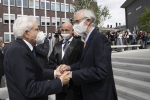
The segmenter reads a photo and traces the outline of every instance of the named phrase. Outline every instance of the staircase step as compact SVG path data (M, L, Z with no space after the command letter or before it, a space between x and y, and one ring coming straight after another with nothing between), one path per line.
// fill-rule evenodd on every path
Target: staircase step
M112 57L112 62L119 62L130 63L139 64L150 65L150 59L144 58L135 58L131 57L133 58L121 57Z
M116 87L118 96L124 98L128 100L150 100L150 95L146 93L141 92L133 89L121 86L116 84Z
M138 71L150 73L150 65L136 64L130 63L116 62L112 62L112 64L113 68L117 68L131 70Z
M115 83L119 85L133 89L147 93L149 93L150 95L150 83L148 82L146 82L134 79L124 77L120 76L118 76L114 75Z
M121 97L118 97L118 100L128 100Z
M147 82L150 82L150 73L142 72L130 70L125 69L113 68L114 75L121 76L125 77L139 80Z

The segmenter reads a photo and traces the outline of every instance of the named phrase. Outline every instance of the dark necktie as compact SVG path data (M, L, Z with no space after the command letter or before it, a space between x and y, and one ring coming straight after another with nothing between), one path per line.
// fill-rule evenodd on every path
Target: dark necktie
M34 50L32 50L33 55L36 57L36 54Z
M64 53L66 51L68 47L69 41L66 40L63 47Z

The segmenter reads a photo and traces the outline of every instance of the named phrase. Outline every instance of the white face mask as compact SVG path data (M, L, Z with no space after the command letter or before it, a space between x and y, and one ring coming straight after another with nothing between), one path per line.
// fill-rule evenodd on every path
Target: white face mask
M39 44L43 44L46 36L47 35L42 32L44 31L42 31L38 33L36 37L36 44L38 45Z
M64 40L68 39L72 36L70 34L61 34Z
M84 23L86 20L84 20L79 24L75 24L73 27L74 31L80 36L82 36L86 31L88 26L85 26Z
M2 45L2 49L4 46L4 42Z

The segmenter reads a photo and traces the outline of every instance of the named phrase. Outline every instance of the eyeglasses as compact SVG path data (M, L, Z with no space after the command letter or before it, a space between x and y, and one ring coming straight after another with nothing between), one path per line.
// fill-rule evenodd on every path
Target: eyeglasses
M87 18L88 17L83 17L85 18L82 18L78 20L74 20L74 24L79 24L82 20Z

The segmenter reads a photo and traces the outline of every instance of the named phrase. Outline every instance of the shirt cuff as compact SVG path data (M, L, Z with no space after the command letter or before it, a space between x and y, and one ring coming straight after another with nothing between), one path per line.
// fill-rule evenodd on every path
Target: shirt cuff
M56 74L56 70L54 70L54 79L58 78L57 77ZM59 78L61 81L62 87L63 85L62 80Z

